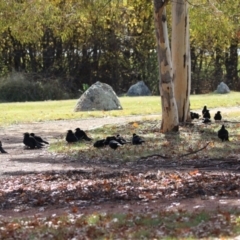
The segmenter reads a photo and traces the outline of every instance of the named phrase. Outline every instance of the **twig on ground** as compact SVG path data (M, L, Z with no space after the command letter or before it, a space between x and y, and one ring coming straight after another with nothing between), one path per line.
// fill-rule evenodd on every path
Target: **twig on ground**
M169 157L164 156L160 154L151 154L153 155L148 155L144 157L142 157L139 159L137 160L142 160L152 157L162 157L160 158L168 159Z
M203 150L211 143L209 141L205 146L195 151L185 154L179 156L179 158L185 157L190 155L193 154L194 154Z
M151 154L153 155L148 155L144 157L140 157L142 158L138 159L139 160L137 161L142 160L152 157L160 157L165 159L169 159L169 157L164 156L160 154ZM197 150L186 154L180 155L179 158L181 158L189 155L194 154L205 149L210 143L209 141L205 146L200 149Z

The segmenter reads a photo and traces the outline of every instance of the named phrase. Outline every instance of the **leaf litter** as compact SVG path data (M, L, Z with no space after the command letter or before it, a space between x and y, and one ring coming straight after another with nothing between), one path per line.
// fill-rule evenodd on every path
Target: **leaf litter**
M216 136L218 125L207 126L199 125L188 127L182 126L181 133L177 135L164 135L159 133L159 126L152 121L128 123L124 128L109 126L105 128L103 133L99 128L96 132L96 137L103 137L111 132L118 133L121 129L121 134L127 136L134 132L142 134L147 142L140 148L129 146L116 151L110 149L96 150L89 145L65 146L63 142L56 143L62 147L54 150L56 154L61 154L62 150L71 160L81 165L90 165L95 166L95 170L91 171L78 170L58 171L11 176L0 179L0 209L3 214L0 218L0 239L44 239L49 238L66 239L160 239L165 236L173 238L205 238L214 237L225 238L235 236L240 232L240 224L238 204L227 206L232 199L239 203L240 190L238 134L234 129L234 125L228 130L233 133L229 143L221 143ZM179 206L181 202L198 199L203 202L215 201L216 208L211 211L203 211L197 203L191 212ZM34 216L25 218L11 218L4 216L4 212L11 211L22 214L32 210L36 211ZM123 210L116 213L100 211L105 203L113 206L121 205ZM63 210L62 214L42 215L40 214L54 208ZM168 203L165 208L156 207L159 202ZM84 209L92 209L91 213L83 215ZM133 206L146 206L138 209ZM94 131L90 132L94 136Z

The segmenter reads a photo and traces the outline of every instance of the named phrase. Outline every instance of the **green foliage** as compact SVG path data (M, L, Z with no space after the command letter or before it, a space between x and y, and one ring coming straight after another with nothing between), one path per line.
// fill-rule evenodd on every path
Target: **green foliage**
M153 34L152 13L151 1L144 3L138 0L133 0L128 2L100 1L95 2L89 1L45 1L34 1L30 6L27 1L15 2L7 3L1 2L4 13L0 17L4 23L0 29L0 56L2 50L2 57L10 59L9 62L14 63L15 70L21 69L30 72L36 72L47 76L58 75L63 73L65 78L71 79L71 83L67 85L72 92L76 89L81 89L83 82L89 85L98 80L109 84L119 93L125 93L131 85L139 80L144 80L153 91L158 92L156 88L158 79L157 58L153 51L155 48L155 39ZM11 64L7 64L8 68L11 69Z
M199 0L195 1L193 5L190 5L190 16L191 22L190 26L191 30L191 38L193 43L195 47L198 46L204 47L204 49L210 52L216 47L219 47L223 50L227 50L231 43L232 39L236 37L239 25L239 21L236 20L239 16L239 1L220 1L216 0L209 2L204 1L206 0Z
M0 101L5 102L16 102L31 101L54 100L61 99L65 99L69 97L65 91L62 88L57 81L53 81L45 83L38 81L34 81L27 76L20 74L15 73L6 78L1 79L0 84Z
M84 93L89 87L89 85L84 83L83 82L82 86Z
M130 86L141 79L146 83L154 94L158 94L158 65L156 53L156 44L153 21L153 8L151 0L110 1L106 0L100 1L71 0L71 1L48 0L39 1L33 0L30 5L28 1L0 1L0 74L13 71L24 71L28 73L37 73L55 83L53 79L60 78L65 79L65 89L73 94L85 84L91 85L98 80L110 84L118 94L124 94ZM233 41L239 41L238 18L239 1L211 1L197 0L193 4L189 4L190 12L191 43L194 62L192 66L193 78L193 89L202 86L208 91L215 87L220 78L222 80L225 73L225 55L229 54L229 47ZM220 49L220 67L215 67L216 53L216 48ZM222 74L215 74L221 68ZM172 17L168 17L169 25ZM234 90L239 86L234 84Z

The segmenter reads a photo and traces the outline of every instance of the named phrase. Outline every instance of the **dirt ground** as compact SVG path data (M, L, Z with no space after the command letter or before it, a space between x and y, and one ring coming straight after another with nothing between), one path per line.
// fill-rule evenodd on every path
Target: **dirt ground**
M90 168L86 169L74 163L74 161L67 156L55 154L48 151L47 147L41 149L27 150L22 142L23 140L23 133L28 132L33 132L37 135L39 135L51 144L51 142L55 142L60 139L64 139L66 134L67 130L79 127L84 130L88 130L100 127L107 124L122 124L133 121L138 121L147 117L145 116L133 116L131 117L121 117L117 118L111 117L90 119L78 120L70 120L66 121L62 120L58 121L40 122L36 122L25 124L12 125L4 128L0 128L0 137L4 150L8 152L8 154L0 154L1 167L0 170L0 177L2 177L13 174L39 172L43 171L79 169L86 170L93 170ZM147 119L159 117L156 115L150 115Z
M0 154L1 167L0 170L0 177L6 178L15 175L23 175L37 172L71 170L96 171L95 165L84 166L72 159L68 156L56 154L48 151L48 146L42 149L26 150L22 142L24 132L34 132L40 135L50 142L50 143L64 138L67 130L79 127L82 129L87 130L100 127L106 124L123 124L128 122L137 121L148 118L153 118L160 117L160 115L152 115L148 116L138 116L111 118L113 117L78 120L63 121L65 120L46 122L34 122L30 124L18 124L0 128L0 139L2 142L3 147L9 154ZM137 211L143 212L147 209L155 210L181 208L191 211L198 209L212 210L221 207L221 208L234 207L239 208L240 204L240 198L226 199L219 197L202 199L200 195L198 198L192 198L173 201L175 200L167 201L157 200L150 202L137 202L121 203L117 204L111 203L104 203L94 206L86 206L81 209L81 213L90 213L95 211L114 212L120 212ZM9 216L13 217L18 216L27 216L37 214L41 216L58 213L64 213L66 209L61 209L52 207L43 211L37 209L33 209L20 213L9 210L0 211L0 216ZM112 164L111 168L103 168L102 171L111 171L119 169L119 165L114 167ZM225 112L229 111L240 111L239 107L229 109L225 109ZM156 170L162 170L160 166ZM143 171L147 171L150 169L146 169ZM139 169L142 167L139 164ZM172 168L170 171L174 171Z

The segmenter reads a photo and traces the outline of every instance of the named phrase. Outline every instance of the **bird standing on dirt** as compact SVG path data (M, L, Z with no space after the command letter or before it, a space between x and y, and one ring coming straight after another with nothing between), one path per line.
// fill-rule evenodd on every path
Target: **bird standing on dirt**
M34 137L30 136L30 134L28 133L24 133L24 137L23 142L25 145L31 149L40 148L44 145L43 144L37 141Z
M132 143L134 145L139 145L143 143L144 142L145 142L141 137L134 133L133 132Z
M79 139L77 140L82 140L82 139L87 141L91 141L92 139L88 137L86 133L82 130L80 128L76 128L75 131L75 136Z
M36 136L34 133L30 133L30 136L34 137L38 142L42 143L49 144L47 141L43 140L40 136Z
M209 110L206 110L203 116L203 118L207 118L210 119L211 117Z
M0 140L0 152L3 153L8 153L3 149L2 145L2 142Z
M119 141L113 140L111 140L108 145L113 149L115 150L119 147L123 145L118 142Z
M224 125L223 124L221 128L218 132L218 137L223 141L221 142L225 141L229 141L229 134L227 128L226 130Z
M78 141L78 139L75 135L72 130L68 130L67 133L66 138L65 138L68 143L73 143Z
M206 104L203 108L202 113L203 117L205 112L206 112L207 108Z
M221 121L222 118L220 110L219 112L218 110L214 117L214 120Z

